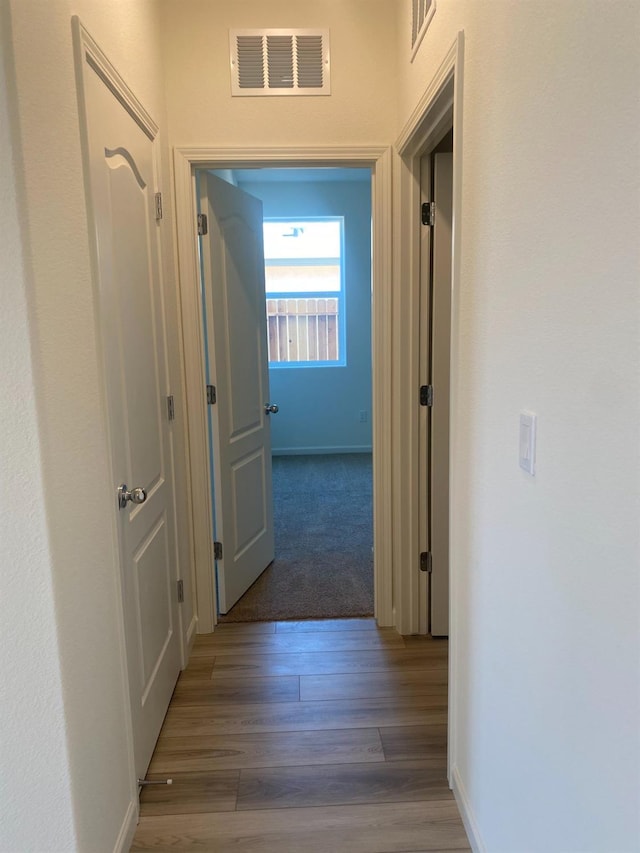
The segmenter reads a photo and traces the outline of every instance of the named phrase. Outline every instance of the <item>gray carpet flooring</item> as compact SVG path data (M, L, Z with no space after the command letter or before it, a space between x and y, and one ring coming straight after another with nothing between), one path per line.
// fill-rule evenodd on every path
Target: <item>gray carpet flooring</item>
M275 560L228 613L219 619L223 622L235 622L366 616L373 615L373 585L372 462L370 454L338 454L329 455L273 457L273 480L275 547Z

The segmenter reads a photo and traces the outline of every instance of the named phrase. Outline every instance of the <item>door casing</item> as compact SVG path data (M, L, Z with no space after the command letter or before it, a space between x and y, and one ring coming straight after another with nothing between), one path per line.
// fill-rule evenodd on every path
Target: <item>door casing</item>
M453 160L450 377L449 554L450 559L449 622L448 778L464 817L468 813L457 767L457 660L462 651L457 602L462 593L458 581L459 547L454 509L458 504L458 484L454 475L455 445L455 426L461 418L457 392L459 371L459 289L461 258L460 220L462 191L463 87L464 33L459 32L396 143L394 201L397 212L393 236L395 277L405 283L405 292L393 302L393 332L396 337L403 330L406 344L397 356L400 361L392 398L394 444L407 449L394 477L395 501L408 511L399 513L399 522L394 529L394 568L417 558L420 546L420 526L419 416L414 402L419 388L420 340L419 318L420 306L420 180L421 158L431 151L449 129L453 128ZM420 620L420 596L426 596L426 580L419 571L401 572L396 570L393 578L397 605L404 618L399 629L403 633L425 633L425 620ZM411 417L402 417L402 412L416 413Z
M188 422L190 495L198 633L212 632L218 619L214 572L209 452L206 429L205 372L196 219L197 214L195 170L205 168L218 169L288 167L369 167L372 172L372 212L373 224L372 373L373 476L374 488L374 580L375 616L382 627L397 623L392 593L392 541L393 531L391 410L388 401L392 370L391 311L392 289L391 224L391 148L384 146L367 147L315 148L209 148L175 147L174 152L175 192L183 350Z

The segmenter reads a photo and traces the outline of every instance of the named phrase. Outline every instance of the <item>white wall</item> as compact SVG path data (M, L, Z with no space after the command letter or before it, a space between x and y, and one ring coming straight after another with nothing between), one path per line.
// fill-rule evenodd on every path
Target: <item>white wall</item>
M35 508L16 525L14 550L25 552L18 566L24 577L23 604L11 618L19 621L15 642L22 641L18 664L35 679L44 668L43 693L33 686L34 715L49 711L39 705L52 695L51 726L16 731L11 750L25 756L22 785L33 784L38 795L42 784L29 778L32 745L46 738L38 757L39 769L51 790L41 799L25 796L31 817L24 819L19 811L11 815L10 831L21 834L9 850L113 850L120 832L132 829L135 815L135 790L128 738L128 704L123 668L120 602L118 598L116 541L112 521L113 496L107 457L90 267L71 35L71 16L76 12L154 117L164 124L163 86L156 3L148 0L17 0L10 2L18 108L13 124L21 139L19 178L24 217L25 286L29 295L29 332L34 380L31 384L26 363L12 359L2 379L19 387L28 408L24 440L32 443L30 466L41 471L44 495L34 480ZM173 262L169 240L164 270L173 295ZM38 413L38 436L30 439L33 404ZM18 302L10 315L16 326L22 308ZM30 568L24 561L34 551L39 562ZM65 760L63 722L66 727L68 756ZM48 644L48 654L40 653L39 644ZM56 642L60 672L55 672ZM71 804L75 827L69 827ZM32 577L41 565L42 577Z
M239 182L241 188L262 200L264 217L344 216L344 260L346 343L347 363L338 367L271 367L269 371L270 396L281 408L271 425L272 450L276 453L299 452L332 452L367 451L371 448L371 181L336 181L301 182ZM367 421L363 423L358 419L360 411L367 412Z
M391 143L396 116L395 48L394 38L397 6L395 0L268 0L215 0L161 0L166 68L166 88L171 143L177 145L261 145L266 146L366 144ZM331 57L331 97L231 97L230 85L228 28L233 27L315 27L330 27Z
M399 32L399 132L460 29L465 33L459 346L458 419L453 426L453 568L458 578L456 669L457 714L452 733L455 763L480 840L488 851L628 851L640 849L639 620L639 318L640 15L637 2L438 0L436 14L414 65L408 58L409 5L403 1ZM535 480L524 475L517 463L518 413L526 407L538 414L538 465Z
M8 10L3 5L0 9L0 43L3 62L0 66L0 209L0 257L1 261L0 316L3 320L0 348L1 378L0 445L3 449L0 483L0 541L1 565L0 670L3 688L0 703L0 851L73 848L75 841L58 649L51 586L51 554L43 505L43 487L40 469L40 443L33 389L34 382L29 331L31 323L28 280L20 234L24 221L18 210L13 144L9 134L14 82L6 77L12 73ZM46 821L35 817L52 811ZM27 844L24 826L31 827Z

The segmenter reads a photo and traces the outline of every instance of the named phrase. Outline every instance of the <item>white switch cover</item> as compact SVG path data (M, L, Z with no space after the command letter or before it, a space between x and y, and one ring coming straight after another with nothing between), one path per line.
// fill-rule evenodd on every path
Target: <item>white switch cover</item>
M519 448L519 461L520 467L532 476L535 475L536 426L536 415L529 412L521 412L520 417Z

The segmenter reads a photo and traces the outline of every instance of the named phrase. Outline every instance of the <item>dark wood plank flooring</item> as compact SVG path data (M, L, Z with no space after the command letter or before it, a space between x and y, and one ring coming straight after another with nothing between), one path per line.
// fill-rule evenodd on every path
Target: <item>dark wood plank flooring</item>
M446 779L447 733L447 641L402 637L390 629L378 629L372 619L276 623L225 624L213 634L198 637L187 669L181 674L146 778L173 778L173 785L146 787L141 796L141 817L132 850L191 850L246 853L386 853L469 850L466 835Z

